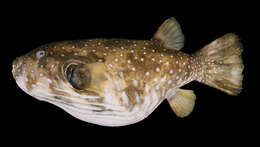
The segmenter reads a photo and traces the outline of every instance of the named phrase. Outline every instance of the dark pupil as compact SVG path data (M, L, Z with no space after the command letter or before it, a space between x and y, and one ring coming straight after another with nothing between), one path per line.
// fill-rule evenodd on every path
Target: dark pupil
M44 55L44 53L42 52L40 52L40 55Z
M83 73L77 65L70 65L67 69L66 73L67 77L68 80L71 85L76 89L81 90L86 86L88 79L85 75L84 72Z

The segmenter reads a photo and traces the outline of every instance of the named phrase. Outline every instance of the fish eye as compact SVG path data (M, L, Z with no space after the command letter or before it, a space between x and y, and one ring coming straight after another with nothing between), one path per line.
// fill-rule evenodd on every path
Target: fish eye
M45 51L39 51L36 53L36 57L39 59L45 55Z
M80 90L82 90L87 87L90 83L90 74L88 70L84 68L80 68L82 67L79 65L72 64L68 66L66 70L66 77L68 81L71 85L74 88Z

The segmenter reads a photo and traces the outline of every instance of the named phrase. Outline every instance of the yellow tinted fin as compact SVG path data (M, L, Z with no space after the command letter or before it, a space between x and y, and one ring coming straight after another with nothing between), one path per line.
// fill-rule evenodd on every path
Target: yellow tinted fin
M179 117L185 117L189 115L192 111L194 107L195 103L196 96L192 90L184 90L180 89L178 90L177 90L175 95L167 99L172 109L176 114Z
M172 18L167 19L159 28L153 37L153 39L159 40L164 47L168 49L180 50L184 45L184 36L182 32L179 24L175 18L174 17L170 17Z
M199 81L212 87L216 88L225 92L231 95L237 95L241 92L242 88L243 72L244 67L241 55L243 50L242 45L237 35L231 33L225 35L222 37L217 39L204 47L194 55L198 58L203 58L202 62L205 64L202 69L205 72L199 71L204 74L201 80Z

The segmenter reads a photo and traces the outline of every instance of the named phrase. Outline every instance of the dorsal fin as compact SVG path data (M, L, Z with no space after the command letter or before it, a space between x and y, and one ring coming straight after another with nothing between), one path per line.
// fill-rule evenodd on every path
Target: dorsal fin
M159 28L153 37L153 39L159 40L165 48L169 49L180 50L184 45L184 36L182 32L179 24L175 18L174 17L170 17L172 18L167 19Z

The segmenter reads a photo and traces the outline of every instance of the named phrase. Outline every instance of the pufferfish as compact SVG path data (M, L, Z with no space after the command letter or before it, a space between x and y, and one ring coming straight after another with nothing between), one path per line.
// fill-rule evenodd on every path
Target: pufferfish
M242 45L237 35L231 33L217 39L193 54L189 55L180 51L184 45L184 37L179 24L173 17L166 20L159 28L151 40L106 39L94 39L63 41L40 46L32 51L14 60L13 63L12 74L18 86L28 94L37 99L51 103L61 108L73 116L86 122L104 126L123 126L133 124L141 121L150 115L159 105L162 101L167 100L171 108L178 117L186 117L191 113L194 107L196 96L192 90L181 89L182 86L192 81L198 81L232 95L237 95L242 91L243 65L241 56L242 50Z

